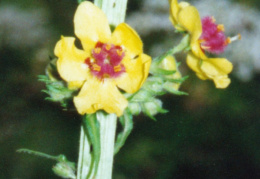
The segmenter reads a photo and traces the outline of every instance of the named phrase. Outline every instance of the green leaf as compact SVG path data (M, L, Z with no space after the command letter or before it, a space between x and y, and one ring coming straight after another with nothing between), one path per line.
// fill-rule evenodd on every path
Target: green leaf
M53 160L59 161L60 157L61 156L51 156L51 155L36 151L28 149L25 149L21 148L23 149L18 149L17 152L21 153L25 153L41 157Z
M166 77L165 78L167 81L177 83L181 83L185 81L185 80L189 78L189 76L184 76L184 77L177 79L170 79Z
M153 120L156 121L156 119L147 108L146 108L144 103L142 103L141 106L143 113Z
M177 70L167 70L160 68L154 68L151 73L155 75L171 75L177 72L175 71Z
M179 91L175 89L170 86L167 85L163 85L164 89L169 92L176 95L188 95L188 93L181 91Z
M118 134L115 144L114 153L114 155L117 154L122 147L125 143L126 140L131 132L133 128L133 119L132 115L129 110L128 107L125 111L123 116L119 118L119 120L123 127L123 131L122 132Z
M44 82L47 83L50 81L48 77L49 76L43 75L38 75L38 81Z
M93 148L93 150L91 154L92 155L91 160L92 160L91 163L90 169L88 175L87 179L88 178L91 176L92 172L94 172L94 176L96 176L100 159L101 150L100 137L100 128L99 123L97 119L96 113L92 114L85 115L84 119L83 117L83 123L84 131L88 138Z
M149 91L142 89L140 90L136 93L129 99L127 100L130 102L141 102L150 101L151 97L153 97L153 94Z
M169 111L160 107L157 108L159 109L157 109L159 113L160 113L164 114L169 112Z

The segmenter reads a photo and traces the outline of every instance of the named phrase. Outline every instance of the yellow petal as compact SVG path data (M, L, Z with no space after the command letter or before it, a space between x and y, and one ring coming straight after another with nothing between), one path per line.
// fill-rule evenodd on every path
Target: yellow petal
M204 60L208 59L204 52L202 50L200 44L199 39L195 39L192 35L191 38L191 44L190 42L191 49L194 55L198 57L197 58Z
M68 88L74 90L79 88L83 85L84 81L73 81L68 83Z
M169 0L170 6L170 18L174 26L178 24L177 19L177 15L179 11L180 8L179 7L178 1L176 0Z
M193 52L199 58L204 60L208 58L206 56L204 53L201 49L199 39L202 33L202 26L200 16L198 11L194 6L190 6L187 2L182 2L178 4L177 0L172 0L171 3L171 9L172 19L173 25L175 22L175 28L182 28L186 31L188 31L191 37L190 41L190 45Z
M178 14L181 10L182 9L190 5L188 4L190 3L184 2L182 2L178 4L178 1L176 0L169 0L170 6L170 20L175 28L180 31L184 31L186 30L182 27L181 26L178 21Z
M143 54L140 54L137 59L124 59L123 63L126 69L126 73L122 74L119 78L115 79L117 86L122 89L128 93L133 93L140 89L142 85L146 79L148 75L151 62L151 57L147 55Z
M225 88L229 85L231 81L228 77L227 74L229 74L232 70L233 67L231 62L224 58L211 58L209 59L204 61L202 65L201 64L201 69L211 80L212 78L217 88Z
M57 64L57 68L60 75L64 80L68 82L77 81L82 81L86 80L87 77L89 72L88 68L84 65L84 60L90 55L85 52L76 48L74 44L75 38L71 37L61 37L61 40L58 41L55 47L54 52L57 57L58 57Z
M83 1L78 7L75 14L74 18L75 32L76 36L80 39L84 49L87 51L91 50L94 46L97 41L105 42L109 41L111 37L111 33L108 21L106 16L101 9L100 9L92 3L87 1Z
M233 67L231 62L224 58L209 58L208 60L204 60L203 64L201 66L201 70L208 76L221 76L229 74L232 70Z
M83 115L83 114L87 113L88 114L94 113L98 110L104 110L108 113L114 113L118 116L122 116L124 109L128 106L128 102L125 98L120 92L114 83L109 79L104 79L104 81L101 81L95 78L90 78L90 79L86 81L81 90L78 96L74 97L74 103L78 112Z
M183 1L179 3L179 8L182 9L190 5L188 2Z
M231 82L231 80L226 76L228 75L223 75L225 76L218 76L214 78L213 78L216 88L226 88Z
M130 58L134 58L137 55L141 54L143 50L143 45L141 40L137 33L131 27L124 23L122 23L117 26L112 35L112 43L116 45L122 45L130 57Z
M202 26L200 16L198 10L193 6L187 6L180 10L180 11L178 14L177 20L180 25L188 31L191 35L193 39L199 39L200 36L202 32Z
M190 52L187 56L187 64L189 67L190 68L193 70L200 79L205 80L209 78L203 73L203 72L200 67L200 66L202 62L202 61L195 56L191 53Z
M194 71L195 71L197 76L201 79L203 80L210 79L214 81L216 87L219 88L225 88L229 85L231 81L228 77L227 74L229 74L232 70L232 65L227 59L223 58L210 58L205 60L201 60L193 54L191 53L189 53L187 57L187 63L190 68Z

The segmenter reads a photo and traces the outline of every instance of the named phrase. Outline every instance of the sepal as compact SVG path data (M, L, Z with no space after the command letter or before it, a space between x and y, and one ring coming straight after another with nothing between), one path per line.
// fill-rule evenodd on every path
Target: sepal
M164 88L167 92L177 95L188 95L188 93L181 91L177 90L171 86L174 84L170 83L164 83L163 86L163 90Z
M161 100L154 98L149 102L144 103L140 106L142 107L142 112L143 110L144 114L151 118L151 119L156 120L156 118L154 116L159 113L162 113L163 114L168 112L168 110L162 108L162 104Z

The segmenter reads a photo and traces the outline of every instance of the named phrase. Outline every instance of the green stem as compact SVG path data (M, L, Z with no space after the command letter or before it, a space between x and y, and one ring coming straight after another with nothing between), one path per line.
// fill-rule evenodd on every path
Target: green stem
M100 133L101 153L100 158L96 179L111 179L112 177L113 158L114 154L115 132L116 132L117 116L114 114L109 114L107 115L102 112L97 112L97 119L100 124ZM95 5L102 9L106 15L111 26L111 27L115 27L120 23L124 22L127 4L127 0L94 0ZM91 167L91 157L94 157L90 153L91 144L84 132L83 127L81 129L80 146L77 175L77 179L86 179L89 171ZM89 178L93 177L92 173Z
M94 0L95 5L96 5L101 8L106 15L108 19L110 25L115 27L116 26L121 23L124 22L125 18L127 4L127 0Z
M80 145L79 154L77 170L77 179L86 179L90 168L91 162L90 145L89 141L88 140L86 134L85 136L84 128L85 127L81 126L80 137Z
M113 160L114 152L115 136L117 120L117 116L114 114L105 114L101 112L97 112L97 119L99 120L100 126L100 133L101 149L101 153L98 170L96 179L110 179L112 178Z
M160 56L154 59L155 62L159 62L165 58L170 55L173 55L179 52L183 51L188 50L189 46L189 43L190 37L187 33L187 35L185 35L179 44L173 48L169 50Z
M93 151L92 150L92 155L90 149L93 144L89 141L91 141L90 137L87 137L86 132L85 133L82 125L81 129L80 142L80 147L78 163L77 174L77 179L81 179L92 178L95 174L96 172L91 170L93 166L94 165L99 163L97 174L94 179L111 179L112 175L112 171L114 151L115 135L116 130L117 116L114 114L107 114L103 112L97 112L96 117L99 123L100 127L100 134L101 152L100 159L98 163L93 163L97 156L93 155Z

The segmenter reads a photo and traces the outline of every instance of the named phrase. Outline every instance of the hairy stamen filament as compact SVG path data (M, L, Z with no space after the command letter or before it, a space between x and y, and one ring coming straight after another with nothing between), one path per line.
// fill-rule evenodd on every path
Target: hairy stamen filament
M226 40L226 43L229 44L235 41L240 40L241 40L242 37L241 34L237 34L237 35L232 37L228 37Z

